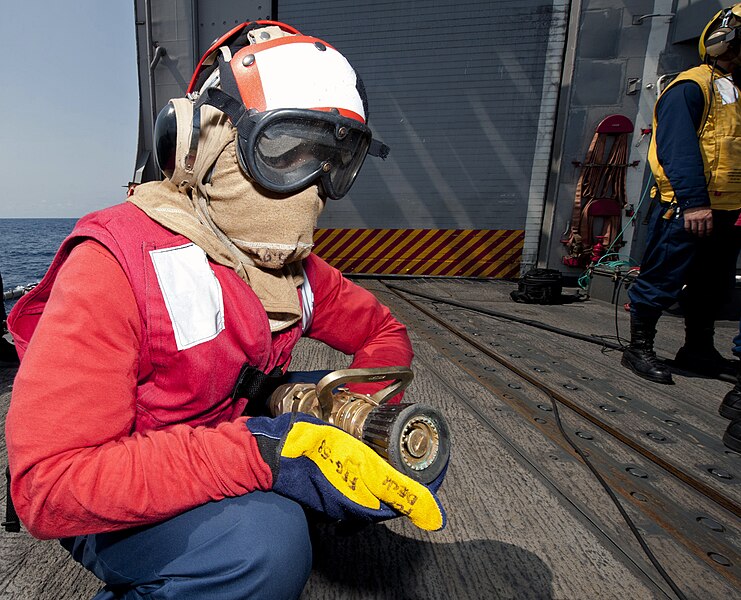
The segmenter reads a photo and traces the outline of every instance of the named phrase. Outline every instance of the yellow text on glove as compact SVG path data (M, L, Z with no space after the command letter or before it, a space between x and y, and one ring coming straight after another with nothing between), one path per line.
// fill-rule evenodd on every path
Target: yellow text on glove
M436 530L442 528L443 520L441 510L431 492L424 486L396 470L370 448L350 435L337 428L298 421L292 428L287 437L280 455L287 458L306 457L315 463L329 483L350 500L369 509L379 509L382 502L409 517L416 526L426 530Z

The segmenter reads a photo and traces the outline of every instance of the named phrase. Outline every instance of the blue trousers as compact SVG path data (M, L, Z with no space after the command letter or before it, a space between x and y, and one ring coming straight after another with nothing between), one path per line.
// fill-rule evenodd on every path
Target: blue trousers
M741 359L741 319L739 325L739 331L738 335L734 338L733 343L733 347L732 351L734 355L735 355Z
M248 598L271 600L297 598L305 585L311 571L311 546L306 518L302 508L294 502L271 492L253 492L243 496L206 504L158 524L116 532L62 539L62 544L76 560L107 584L94 600L128 599L229 600Z
M641 263L640 275L628 291L633 316L648 318L658 318L663 311L679 300L687 320L692 318L712 325L718 311L730 298L734 286L736 263L741 247L741 227L734 226L740 211L713 210L713 232L709 237L701 238L684 230L684 216L667 220L662 218L667 206L656 204L653 209L649 223L647 243Z

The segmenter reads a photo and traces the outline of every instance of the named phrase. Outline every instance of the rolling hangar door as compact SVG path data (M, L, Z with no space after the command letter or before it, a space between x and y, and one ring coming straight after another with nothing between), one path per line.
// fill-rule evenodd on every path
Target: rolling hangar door
M315 237L316 252L344 272L479 277L517 277L523 255L537 254L568 20L569 0L473 0L458 2L435 0L380 1L360 3L355 0L278 0L276 17L308 34L323 38L346 55L363 79L369 98L369 124L376 136L391 147L391 154L385 161L369 156L351 192L342 200L328 202Z

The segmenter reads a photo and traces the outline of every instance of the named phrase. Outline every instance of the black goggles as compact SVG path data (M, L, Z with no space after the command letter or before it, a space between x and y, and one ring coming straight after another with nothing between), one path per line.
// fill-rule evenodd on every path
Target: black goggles
M389 151L388 147L373 139L370 129L364 124L354 119L344 117L335 111L328 112L303 109L284 108L258 113L245 112L242 104L238 110L233 105L234 99L217 89L208 89L201 101L215 106L227 114L237 129L237 154L241 168L257 183L268 190L280 193L292 193L305 188L315 182L320 182L324 192L329 198L339 199L349 191L368 153L385 158Z
M245 137L240 130L238 137L238 155L241 166L259 185L276 192L287 193L298 191L319 180L327 197L338 199L345 195L352 185L367 155L372 138L370 130L362 123L333 113L298 109L278 109L245 117L249 134Z

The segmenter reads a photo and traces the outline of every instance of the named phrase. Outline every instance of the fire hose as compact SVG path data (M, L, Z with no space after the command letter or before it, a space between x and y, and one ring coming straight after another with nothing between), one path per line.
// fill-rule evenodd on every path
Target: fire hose
M281 385L274 390L268 401L269 412L273 417L292 412L308 413L339 428L367 444L399 471L423 484L429 484L440 475L448 461L450 452L450 437L449 428L443 415L433 407L419 403L388 404L388 400L407 388L413 377L412 371L405 367L382 367L362 369L345 369L332 372L325 376L316 384L290 383ZM371 395L352 392L344 384L377 382L390 381L389 385Z

